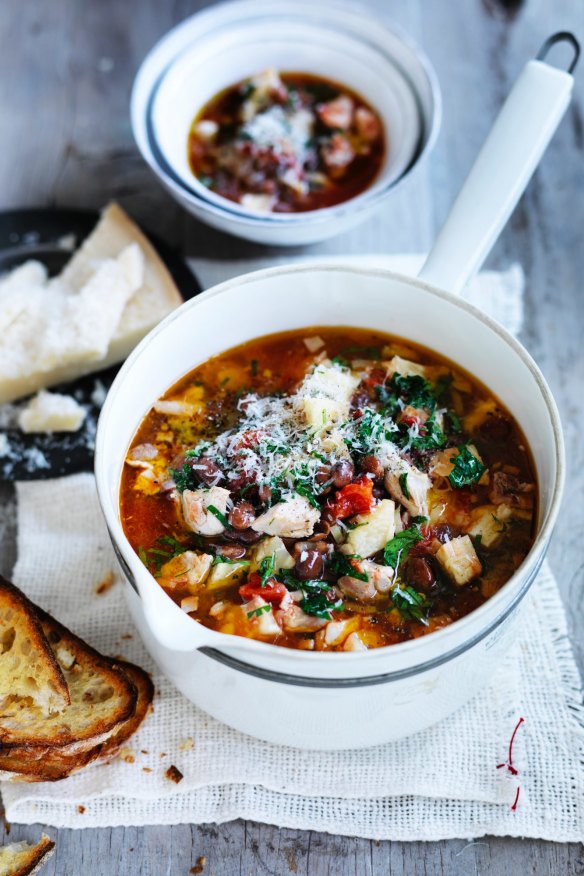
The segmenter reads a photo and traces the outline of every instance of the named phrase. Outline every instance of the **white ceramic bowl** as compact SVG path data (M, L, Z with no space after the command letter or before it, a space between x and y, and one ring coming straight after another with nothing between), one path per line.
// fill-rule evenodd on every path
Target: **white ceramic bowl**
M240 730L273 742L310 748L362 747L413 733L445 717L484 686L518 629L521 602L544 556L559 505L563 478L563 445L556 406L536 365L516 340L474 307L421 281L409 279L385 271L323 264L270 269L229 281L182 305L143 341L123 366L111 389L101 414L96 445L96 474L100 499L115 548L132 586L127 585L130 609L147 647L164 672L188 698L215 717ZM538 529L532 550L510 581L479 609L445 629L410 642L354 654L302 652L215 632L191 620L167 595L142 564L125 537L120 519L118 494L125 453L138 426L154 400L194 366L225 349L261 335L307 325L350 325L396 333L452 358L487 385L513 413L531 443L539 486Z
M155 46L142 64L133 87L131 109L133 132L141 152L168 191L191 213L216 228L258 242L285 245L312 243L334 235L370 216L434 146L441 118L441 102L436 77L427 59L404 33L372 18L365 7L328 0L316 4L301 0L283 0L276 5L268 0L237 0L198 13L174 29ZM390 143L387 161L374 185L361 195L335 207L298 214L255 214L210 192L198 183L187 164L187 141L190 124L198 109L222 88L271 65L284 69L300 69L337 78L360 91L378 108L384 118Z

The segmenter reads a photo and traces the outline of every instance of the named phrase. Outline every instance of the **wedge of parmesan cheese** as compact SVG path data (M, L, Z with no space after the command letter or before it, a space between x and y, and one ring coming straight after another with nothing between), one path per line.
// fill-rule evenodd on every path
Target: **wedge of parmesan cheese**
M139 340L182 300L166 268L147 239L118 206L112 203L104 211L98 224L58 277L49 280L43 265L32 261L24 264L0 280L0 403L12 401L37 391L107 367L124 359Z
M87 411L71 396L41 390L20 413L18 419L18 424L22 431L26 433L73 432L80 429L86 417Z

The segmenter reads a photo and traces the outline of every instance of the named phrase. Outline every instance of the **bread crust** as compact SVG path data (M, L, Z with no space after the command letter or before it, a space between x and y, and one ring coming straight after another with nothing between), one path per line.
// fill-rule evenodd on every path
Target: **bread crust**
M75 655L77 665L83 670L96 672L106 684L112 688L112 707L106 717L97 718L86 726L75 729L64 725L64 715L57 715L46 718L33 729L26 730L13 720L14 727L6 727L6 718L0 720L0 754L7 753L13 748L60 747L90 740L111 732L132 716L136 708L137 694L135 687L120 667L115 662L104 657L44 611L30 602L33 607L45 637L53 648L62 646ZM70 721L74 718L70 711L74 706L81 713L79 697L72 697L66 719ZM64 672L66 680L68 673Z
M56 844L47 836L43 834L39 842L35 845L20 851L17 848L18 844L11 844L15 849L15 854L21 856L23 859L16 869L11 870L9 876L33 876L53 853ZM4 848L10 850L10 845Z
M11 605L18 613L22 622L27 625L27 635L35 651L41 658L56 694L61 698L63 707L70 705L70 692L62 670L44 634L36 612L36 607L23 593L4 577L0 576L0 603ZM0 690L0 699L8 693Z

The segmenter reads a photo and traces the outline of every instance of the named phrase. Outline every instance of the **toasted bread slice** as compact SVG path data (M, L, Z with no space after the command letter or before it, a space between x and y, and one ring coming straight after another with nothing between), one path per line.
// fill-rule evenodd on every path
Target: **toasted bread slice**
M135 733L150 710L154 692L152 681L144 671L132 664L121 662L119 666L134 685L137 692L136 707L133 714L124 722L104 741L96 745L90 739L85 749L79 748L72 752L69 747L28 748L24 747L10 749L7 753L0 753L0 778L28 782L55 781L65 778L94 760L112 756Z
M17 588L0 576L0 716L8 705L8 700L14 698L33 704L43 716L62 711L70 702L69 690L63 673L44 635L33 605Z
M55 843L43 833L39 842L35 846L25 842L14 843L0 848L0 876L31 876L37 872L54 851Z
M0 715L0 752L23 746L70 746L83 748L86 741L91 740L96 744L108 738L110 734L133 715L136 706L137 692L121 668L97 652L37 606L36 612L46 638L62 670L69 689L71 701L64 714L55 714L47 717L27 698L7 697Z

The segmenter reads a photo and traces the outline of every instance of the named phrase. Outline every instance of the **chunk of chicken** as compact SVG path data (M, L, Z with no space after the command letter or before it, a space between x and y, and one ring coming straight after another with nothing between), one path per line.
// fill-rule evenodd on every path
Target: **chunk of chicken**
M335 133L330 139L322 145L321 152L323 160L327 167L332 168L341 169L345 168L353 161L355 154L353 149L349 141L343 134Z
M252 527L255 531L277 536L293 538L302 538L312 535L315 525L320 517L320 509L313 507L305 497L297 496L291 499L276 504L261 515L252 523Z
M359 629L361 624L361 619L358 615L350 618L338 621L329 621L324 629L318 632L316 638L317 646L319 650L336 646L342 644L349 635Z
M392 587L394 571L391 567L379 565L369 560L364 560L359 563L359 571L368 575L368 580L364 581L349 575L340 577L337 583L342 592L350 598L366 604L374 602L381 596L385 595Z
M331 128L342 130L348 130L351 125L354 108L354 101L347 95L342 94L334 99L318 106L317 111L319 117L324 124Z
M411 515L428 517L428 492L431 486L430 478L424 473L401 457L396 451L387 454L384 461L386 465L385 484L387 490Z
M458 586L465 585L482 572L482 566L469 536L463 535L452 539L441 546L435 555L440 564L452 580Z
M277 622L271 607L261 596L257 596L241 607L249 623L259 635L273 637L278 635L282 632L281 628Z
M360 136L367 142L372 142L380 135L381 131L380 122L373 112L364 107L358 107L354 115L355 125Z
M219 518L208 508L212 507L222 515L226 515L230 494L225 488L215 486L208 489L186 490L182 493L182 510L185 523L189 529L201 535L208 536L220 535L226 528Z
M321 629L328 624L328 620L309 615L298 605L294 603L282 610L276 611L276 618L282 625L285 631L297 633L306 632L314 632Z
M173 588L186 586L193 593L200 592L209 574L213 560L213 555L191 551L185 551L167 562L160 568L160 582L166 587Z
M341 551L348 554L356 554L362 557L369 557L385 547L388 541L394 537L395 531L395 503L390 500L382 500L367 514L357 516L350 522L356 527L349 531L346 542L342 547Z

